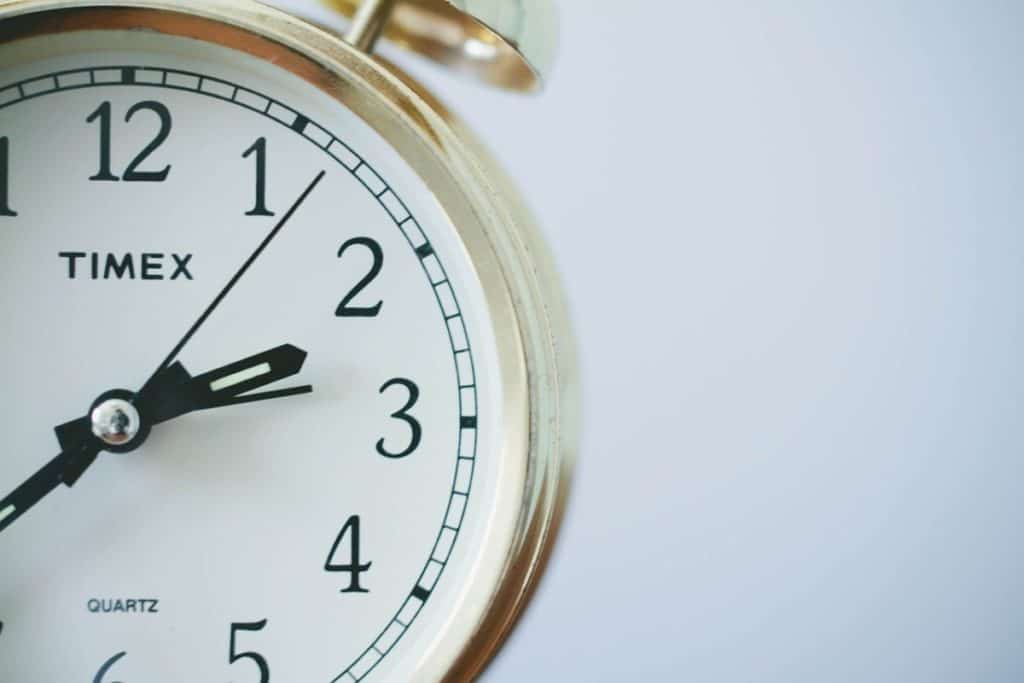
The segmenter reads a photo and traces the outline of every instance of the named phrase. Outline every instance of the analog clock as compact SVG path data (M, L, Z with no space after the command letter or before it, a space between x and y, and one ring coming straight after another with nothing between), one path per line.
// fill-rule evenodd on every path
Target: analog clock
M414 83L367 53L375 26L386 26L393 3L371 3L356 20L348 43L286 14L249 2L60 2L0 1L0 313L5 441L0 474L0 680L116 682L466 680L478 673L513 623L543 567L560 515L574 440L571 350L557 280L509 184L459 124Z

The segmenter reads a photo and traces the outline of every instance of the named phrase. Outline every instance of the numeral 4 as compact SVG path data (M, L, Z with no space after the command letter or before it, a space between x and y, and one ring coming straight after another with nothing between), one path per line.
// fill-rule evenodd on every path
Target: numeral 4
M372 562L360 563L360 533L361 521L359 516L355 515L349 518L339 533L329 553L325 566L325 571L348 573L350 577L349 587L340 591L344 593L369 593L369 590L362 588L360 581L360 576L372 567ZM339 558L344 542L348 539L349 562L343 563Z

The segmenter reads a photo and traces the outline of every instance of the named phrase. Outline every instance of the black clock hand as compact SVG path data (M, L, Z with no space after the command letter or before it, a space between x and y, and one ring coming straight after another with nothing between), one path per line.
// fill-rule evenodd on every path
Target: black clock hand
M0 503L0 532L62 483L72 486L95 460L99 452L108 447L92 436L81 436L89 418L83 418L57 428L58 439L71 445L31 477ZM168 355L134 398L148 400L156 399L161 392L155 390L159 387L170 387L173 393L176 385L168 380L176 376L185 378L185 383L177 386L195 388L189 381L183 367L173 365L178 355L291 219L327 174L321 171L205 310ZM164 410L173 417L181 414L182 406L188 408L185 412L211 407L231 405L310 392L311 387L269 392L263 395L239 395L244 392L219 393L211 387L209 395L201 391L194 402L180 396ZM145 440L145 433L135 440L139 443ZM248 391L263 385L250 386L247 380ZM215 399L221 402L214 404L210 402Z
M91 463L100 451L98 444L87 442L78 445L74 450L63 452L48 463L0 502L0 530L1 532L62 483L68 483L65 479L65 471L69 462L73 460Z
M150 427L196 411L311 393L313 388L309 385L258 393L248 393L301 372L307 353L291 344L278 347L194 377L179 363L174 363L149 383L149 395L138 395L136 404L143 422L143 430L132 444L135 448L144 441ZM73 486L108 446L92 434L92 419L86 416L59 426L55 430L63 451L0 502L0 532L6 528L61 484Z
M159 375L170 367L179 354L235 286L281 231L326 175L326 171L321 171L277 224L215 298L209 306L175 346L154 373L139 394L145 393L148 385L156 379Z
M309 385L259 393L249 393L302 371L307 352L292 345L283 345L194 377L179 363L174 363L165 370L151 383L148 393L140 393L135 402L144 422L154 426L191 412L310 393L314 389Z
M79 418L55 428L58 441L65 452L74 452L79 444L92 440L98 441L100 450L128 451L137 449L144 443L152 427L192 412L311 393L314 389L308 385L259 393L249 393L301 372L307 356L304 350L286 344L193 377L180 362L174 363L149 382L142 392L133 396L127 392L112 392L100 398L96 405L109 398L118 398L131 401L138 413L139 426L136 436L123 445L108 444L96 439L93 433L92 415ZM76 457L67 459L64 482L73 485L94 459Z

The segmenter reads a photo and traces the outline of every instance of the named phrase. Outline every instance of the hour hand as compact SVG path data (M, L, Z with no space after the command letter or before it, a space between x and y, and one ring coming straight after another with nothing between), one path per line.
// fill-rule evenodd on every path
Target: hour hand
M174 363L155 377L137 396L136 404L145 421L150 425L156 425L191 412L313 392L310 385L257 393L251 392L299 373L307 357L307 352L292 345L283 345L194 377L179 363Z
M24 482L0 502L0 532L5 529L55 489L62 483L72 486L80 475L95 460L100 448L94 444L86 442L75 446L72 450L62 452Z

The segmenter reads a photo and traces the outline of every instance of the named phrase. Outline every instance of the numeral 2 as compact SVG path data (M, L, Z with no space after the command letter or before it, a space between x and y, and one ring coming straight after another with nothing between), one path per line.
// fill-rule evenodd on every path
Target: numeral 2
M229 651L229 664L233 664L241 660L246 659L250 660L258 666L260 673L260 683L269 683L270 677L269 665L263 656L254 652L237 652L236 638L239 631L257 632L263 630L267 625L268 621L265 619L259 622L247 623L235 623L231 624Z
M160 128L156 136L135 158L124 172L123 180L127 182L162 182L166 180L171 168L170 164L160 171L140 171L139 168L169 137L172 127L172 117L166 106L156 101L143 101L131 107L126 114L125 122L129 124L136 114L142 111L151 111L159 116ZM89 179L95 181L118 181L122 179L112 173L111 167L112 127L112 104L107 100L94 113L87 118L87 123L100 122L100 167L98 173Z
M14 217L18 214L11 209L9 203L9 141L8 137L0 137L0 216Z
M265 137L261 137L242 155L244 160L255 154L256 158L256 172L255 207L250 211L246 212L246 216L275 216L274 212L268 210L266 202L267 170L267 142Z
M349 518L339 533L328 555L325 565L325 572L342 572L350 574L350 584L348 588L341 590L342 593L369 593L369 590L362 588L360 581L360 576L371 568L372 563L368 562L363 565L360 561L360 529L361 521L359 516L355 515ZM339 551L347 536L349 540L349 563L341 563L338 558Z
M373 258L373 262L370 272L362 278L337 307L336 317L375 317L379 315L383 302L379 302L373 306L367 307L352 306L351 302L370 284L378 277L382 270L383 264L383 252L379 244L373 239L366 237L357 237L346 242L341 246L337 257L342 258L347 250L358 245L369 250Z

